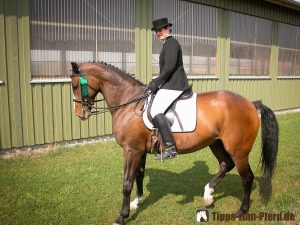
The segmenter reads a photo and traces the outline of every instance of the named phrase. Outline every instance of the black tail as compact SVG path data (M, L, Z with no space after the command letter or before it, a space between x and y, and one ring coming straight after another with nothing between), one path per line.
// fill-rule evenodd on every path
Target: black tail
M262 151L261 155L262 167L264 174L266 180L271 183L271 180L275 169L278 150L278 141L279 129L277 121L275 115L271 109L264 105L263 105L261 101L255 101L257 102L253 102L253 103L258 110L260 110L261 115L262 143Z

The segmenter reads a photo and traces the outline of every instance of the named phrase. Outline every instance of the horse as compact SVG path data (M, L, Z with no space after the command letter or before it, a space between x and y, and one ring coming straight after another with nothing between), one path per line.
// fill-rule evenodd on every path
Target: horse
M270 185L276 165L276 161L278 149L278 123L272 110L259 101L251 102L242 96L229 91L222 90L204 93L198 93L196 102L197 112L197 121L194 132L174 133L175 140L178 154L192 153L208 146L219 163L219 171L206 185L204 189L204 203L206 207L212 206L214 200L212 194L215 188L225 176L229 172L235 167L240 175L244 191L240 208L235 212L235 216L239 217L248 212L251 191L254 175L249 164L248 157L255 141L260 125L262 134L261 157L261 164L265 180ZM145 92L148 88L134 77L111 65L102 62L84 63L80 64L72 62L71 84L73 91L74 110L76 116L84 121L94 114L93 110L96 96L98 92L102 94L107 105L101 112L109 111L112 116L112 132L117 143L122 147L124 155L123 201L120 213L113 224L124 224L125 219L129 217L130 208L136 208L143 197L143 181L145 172L146 156L150 152L153 132L146 127L140 113L146 97ZM137 197L130 203L130 197L135 180L137 187Z

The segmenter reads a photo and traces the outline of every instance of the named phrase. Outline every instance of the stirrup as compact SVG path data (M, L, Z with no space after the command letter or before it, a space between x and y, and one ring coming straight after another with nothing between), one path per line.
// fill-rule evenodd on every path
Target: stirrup
M159 133L157 129L156 129L152 135L151 140L151 147L150 152L151 154L155 154L155 157L158 153L159 155L159 150L161 146L160 141Z
M171 146L173 147L166 148L166 150L162 152L161 153L161 154L155 157L155 160L158 160L162 162L163 161L168 159L172 159L176 157L177 155L176 148L175 146Z

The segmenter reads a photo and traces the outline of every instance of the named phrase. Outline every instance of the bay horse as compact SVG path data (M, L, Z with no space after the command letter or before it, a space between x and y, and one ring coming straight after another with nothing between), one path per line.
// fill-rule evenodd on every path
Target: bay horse
M174 134L177 150L179 154L191 153L209 146L219 164L219 171L205 187L204 192L204 202L206 207L211 206L214 202L212 193L217 185L229 171L236 167L242 181L244 192L240 207L235 214L239 218L249 210L250 195L254 176L248 161L248 157L256 138L261 122L262 126L262 145L261 160L265 179L270 184L275 167L278 148L278 124L275 116L271 109L264 105L260 101L252 102L237 94L227 91L214 91L197 95L197 122L195 130L191 132ZM153 132L146 127L141 116L137 112L144 103L143 96L147 87L130 75L106 63L84 63L79 65L73 62L72 67L71 83L73 91L74 103L74 108L76 116L83 120L87 119L92 115L91 111L97 94L101 93L108 106L106 110L112 114L112 129L116 142L123 148L124 160L123 201L121 211L114 224L124 224L124 220L129 217L130 207L135 209L143 196L143 182L145 170L146 156L150 151ZM135 180L137 185L137 196L130 204L130 196ZM260 120L257 110L262 114ZM138 100L136 104L132 103Z

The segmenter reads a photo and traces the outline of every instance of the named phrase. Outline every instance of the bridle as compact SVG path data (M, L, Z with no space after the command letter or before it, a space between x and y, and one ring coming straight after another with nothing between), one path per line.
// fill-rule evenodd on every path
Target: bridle
M97 102L105 101L105 99L95 100L91 102L89 102L88 97L88 87L97 93L99 92L97 91L89 85L88 84L88 80L86 76L84 74L81 68L78 68L78 70L73 72L75 73L70 76L71 77L79 77L79 83L81 90L81 100L75 99L73 97L73 102L80 103L81 103L81 105L84 110L92 115L95 115L105 113L111 111L115 111L120 109L128 105L137 102L136 107L141 100L147 98L151 93L151 92L147 87L145 90L142 95L136 98L134 98L125 103L119 105L108 107L98 107L94 106L94 103ZM93 108L96 111L92 111Z
M95 102L104 101L104 99L98 100L94 100L93 102L89 102L88 97L88 87L97 93L97 91L90 86L88 84L88 80L86 76L84 75L82 70L80 69L82 68L78 68L78 70L73 72L76 74L73 74L69 77L79 77L79 83L81 90L81 98L80 100L76 99L73 98L73 102L80 103L81 103L81 105L84 110L84 111L88 112L93 115L93 114L98 113L90 110L95 106L93 106Z

